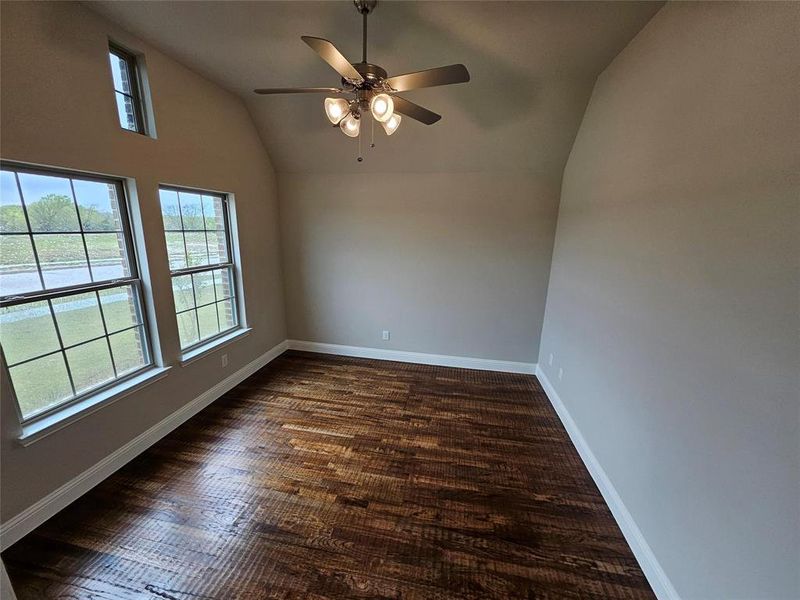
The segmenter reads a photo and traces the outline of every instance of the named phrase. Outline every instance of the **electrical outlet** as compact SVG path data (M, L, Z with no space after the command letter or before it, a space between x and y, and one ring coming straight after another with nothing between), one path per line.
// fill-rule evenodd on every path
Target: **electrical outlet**
M222 354L221 357L221 363L222 367L227 367L228 363L228 355L226 354Z
M554 357L553 353L550 353L549 356L548 364L551 366L552 366Z
M563 376L563 368L559 368L558 372L558 376L559 380L561 380Z
M390 340L390 331L386 330L383 330L382 333L382 340L386 341Z

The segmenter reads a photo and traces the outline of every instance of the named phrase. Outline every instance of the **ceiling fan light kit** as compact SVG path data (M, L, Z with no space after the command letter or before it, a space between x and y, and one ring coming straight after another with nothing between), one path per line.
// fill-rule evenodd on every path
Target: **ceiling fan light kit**
M348 113L350 109L350 106L346 99L338 98L326 98L324 104L326 115L333 125L337 125Z
M377 121L382 123L388 121L392 115L394 110L394 105L391 96L385 93L379 93L374 95L373 95L370 101L370 110L372 115Z
M284 88L256 89L254 93L266 95L293 93L318 93L351 95L350 99L339 97L327 97L324 101L325 114L329 121L349 137L359 137L364 116L369 115L381 125L387 135L392 135L398 128L402 120L401 114L430 126L441 119L439 115L396 95L399 92L428 87L468 82L470 77L465 65L458 64L390 77L382 67L367 62L367 17L377 4L377 0L354 0L354 4L362 17L363 30L362 41L362 60L358 63L350 63L330 41L318 37L301 36L302 40L340 75L342 87ZM362 161L359 142L358 162Z
M352 112L339 122L339 127L344 134L350 137L357 137L360 132L360 118L358 118Z
M381 124L386 134L390 136L396 131L399 126L402 119L399 114L396 113L391 115L391 117Z

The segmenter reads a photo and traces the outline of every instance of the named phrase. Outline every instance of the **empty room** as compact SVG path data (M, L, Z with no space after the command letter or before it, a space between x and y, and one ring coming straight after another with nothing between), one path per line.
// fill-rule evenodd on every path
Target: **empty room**
M664 1L135 0L69 1L0 0L0 596L4 600L556 600L800 600L800 2Z

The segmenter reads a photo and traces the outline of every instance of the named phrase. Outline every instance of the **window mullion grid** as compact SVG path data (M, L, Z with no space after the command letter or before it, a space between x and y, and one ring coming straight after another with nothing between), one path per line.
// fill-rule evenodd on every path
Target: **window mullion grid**
M72 235L79 232L74 231L36 231L36 235L44 236L53 235ZM82 232L89 236L93 235L97 235L117 233L122 233L122 231L117 229L112 229L108 230L88 231ZM22 235L22 232L15 232L0 232L0 236L7 236Z
M229 209L228 198L226 197L221 199L223 208L223 231L225 235L225 240L226 250L228 257L228 262L232 264L233 263L232 246L232 242L230 234Z
M31 292L10 296L0 301L0 306L4 307L38 301L45 301L49 299L55 299L95 291L130 285L138 285L139 281L137 278L129 277L127 278L82 284L55 289Z
M234 312L233 316L234 318L234 327L239 324L238 305L238 301L236 291L235 281L234 266L232 265L227 268L228 286L230 289L230 293L231 307Z
M218 331L221 331L221 322L219 316L219 303L218 298L216 290L215 274L213 270L211 271L212 279L212 286L214 293L214 302L216 315L217 317Z
M99 295L99 291L95 290L95 294L97 301L103 327L104 335L107 345L115 380L118 376L118 374L112 348L110 342L110 335L107 326L103 307Z
M225 239L229 265L228 270L228 284L230 288L231 296L231 304L234 320L234 327L240 323L238 306L239 300L237 295L236 282L236 273L237 267L233 259L233 242L230 231L229 199L226 197L222 198L224 229Z
M44 318L50 317L58 345L57 349L39 354L12 364L5 363L8 369L56 355L62 356L70 388L70 397L44 410L25 416L19 403L15 402L21 423L41 418L65 407L88 395L106 387L88 389L78 395L76 381L66 352L71 349L105 339L114 374L112 383L120 381L138 373L141 369L120 377L110 342L109 326L99 292L108 289L119 288L135 294L136 323L115 333L120 333L137 330L143 342L141 347L146 359L144 367L152 364L147 332L147 324L143 317L141 282L138 278L138 270L134 258L135 252L127 218L124 189L119 181L114 180L117 191L117 207L120 212L121 229L112 232L123 236L125 244L125 256L129 269L129 274L120 278L97 281L91 265L87 239L89 233L107 233L84 231L73 178L67 173L53 169L39 169L9 166L8 171L13 174L27 231L21 232L1 232L27 237L30 244L41 289L0 297L0 307L15 306L41 302L46 305L47 314ZM35 232L45 235L81 234L85 258L90 275L90 282L48 289L44 276L42 261L37 248L28 207L21 184L21 174L27 172L49 174L68 180L80 231L56 232ZM103 328L101 335L66 347L55 309L56 300L93 292L100 311ZM88 180L109 183L109 179L86 176ZM9 383L14 386L13 379Z
M88 248L85 235L79 208L77 201L77 197L75 192L73 179L69 178L70 187L77 216L79 228L84 250L91 281L95 281L92 267L88 252Z
M15 180L16 182L22 208L28 230L27 232L36 263L37 271L41 283L42 291L46 289L40 261L38 254L28 213L26 203L21 186L18 172L14 171Z
M63 340L52 303L51 299L47 300L48 305L55 329L60 348L62 353L73 396L77 396L77 392L75 386L69 363L66 354Z
M146 316L143 311L142 306L142 300L143 292L141 288L141 280L137 279L130 284L134 294L133 302L136 314L137 327L142 340L149 340L147 333L148 333ZM144 354L146 364L152 364L152 358L149 341L145 341L142 345L142 349ZM113 333L120 333L126 331L133 328L128 328Z
M207 259L208 264L211 264L208 239L208 233L205 219L203 195L201 193L200 198L201 212L203 223L203 231L204 235ZM219 332L221 328L219 317L219 312L216 303L217 299L216 292L216 288L213 269L210 270L211 277L212 289L214 293L214 299L216 318ZM199 322L199 315L198 320Z
M177 202L179 211L179 215L181 222L181 233L183 242L185 257L185 263L188 269L189 265L189 261L188 250L186 242L185 233L183 229L184 222L183 222L180 192L176 191Z
M223 263L215 263L208 265L200 265L183 269L175 269L170 271L171 276L175 276L191 274L210 270L227 268L231 268L234 264L227 262Z
M198 335L198 341L202 340L200 331L199 316L197 297L195 286L194 274L190 274L190 278L192 285L193 301L194 307L194 313L197 327Z
M10 368L16 367L22 365L50 356L88 344L105 338L107 335L101 335L96 337L81 341L77 343L69 345L59 349L48 352L7 365ZM136 329L140 329L142 325L137 324L116 331L108 335L114 335L120 333L122 333Z

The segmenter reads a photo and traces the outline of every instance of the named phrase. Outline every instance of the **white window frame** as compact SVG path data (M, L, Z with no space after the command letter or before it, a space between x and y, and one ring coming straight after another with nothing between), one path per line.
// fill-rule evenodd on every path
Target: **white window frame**
M170 268L170 281L177 277L218 270L227 269L230 274L231 297L235 323L233 327L226 329L206 338L200 338L200 329L198 309L213 303L197 306L196 293L193 280L194 307L181 311L175 311L176 323L179 314L194 311L199 341L181 348L181 361L185 364L226 343L233 339L250 331L246 325L243 306L243 294L240 271L237 262L238 255L235 222L233 214L233 201L230 194L183 186L163 184L159 187L159 200L161 190L177 193L179 210L180 210L180 193L209 196L221 199L223 210L223 216L227 261L176 269ZM185 229L182 222L180 230L170 229L163 222L165 234L169 232L198 232L202 230ZM220 300L216 295L216 286L214 286L215 300L214 305L228 298ZM189 255L184 236L184 250L188 262ZM206 247L208 242L206 236Z
M143 55L129 49L113 40L108 40L108 56L113 55L124 62L130 79L131 93L117 89L114 82L113 69L111 65L110 79L116 116L121 130L155 139L156 134L152 103L149 87L149 83ZM136 121L136 129L130 129L120 122L117 101L117 93L130 98L134 109L134 117Z
M2 362L9 384L14 396L14 404L23 432L28 425L37 430L36 423L52 424L59 421L60 412L74 418L75 406L83 409L94 404L92 400L96 397L103 401L112 397L108 392L125 391L130 387L139 385L148 378L148 371L159 371L153 375L160 376L166 370L156 365L154 344L136 245L134 241L128 190L123 179L57 168L35 166L8 161L1 161L0 168L15 173L15 179L27 227L27 233L0 232L0 235L26 235L31 238L36 233L31 230L26 204L18 174L31 174L69 178L72 189L72 180L85 180L115 185L122 229L130 275L116 279L45 289L41 266L35 244L31 244L43 290L0 296L0 307L13 306L39 301L47 301L59 343L59 349L9 365L3 352ZM109 351L115 375L116 369L109 339L113 332L109 334L99 296L98 303L101 312L104 334L96 339L86 340L74 345L64 345L52 305L52 300L88 292L99 292L107 289L129 285L135 292L136 307L139 324L127 329L140 328L145 361L141 367L77 395L69 363L65 354L65 350L104 338L109 345ZM71 398L25 417L16 396L10 371L12 367L44 357L59 353L63 355L73 394ZM91 264L85 239L85 231L81 228L81 235L89 269L91 274ZM80 211L77 204L78 218L80 225ZM77 202L73 189L73 202Z

